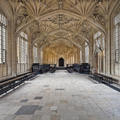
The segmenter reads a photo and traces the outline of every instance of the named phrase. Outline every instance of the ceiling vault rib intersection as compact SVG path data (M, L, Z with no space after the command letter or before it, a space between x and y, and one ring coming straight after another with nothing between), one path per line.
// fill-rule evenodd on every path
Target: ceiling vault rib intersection
M55 41L62 39L62 43L63 41L65 45L66 44L66 40L72 44L80 48L86 41L89 44L90 39L94 32L100 31L105 34L106 33L108 16L111 12L112 11L110 8L117 3L118 0L66 0L8 0L8 2L11 8L12 13L13 11L13 16L15 16L16 26L16 34L18 34L23 31L28 32L28 30L32 37L32 43L35 44L42 45L42 46L47 43L51 45L50 43L54 44L54 41L56 44L60 43Z
M60 15L61 14L68 15L75 18L80 19L83 21L86 20L92 24L97 28L98 28L104 32L105 32L104 28L99 24L94 21L91 20L91 19L84 17L83 17L78 14L74 13L70 11L64 10L57 10L53 11L49 13L42 15L31 20L27 23L23 24L25 25L20 26L20 29L18 26L18 29L16 31L17 33L22 30L28 26L33 22L36 21L40 21L49 17L49 16L58 15L59 14Z

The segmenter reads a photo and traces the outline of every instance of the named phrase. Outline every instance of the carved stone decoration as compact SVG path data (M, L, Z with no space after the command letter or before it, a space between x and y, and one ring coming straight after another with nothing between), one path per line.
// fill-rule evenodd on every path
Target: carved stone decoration
M68 24L73 21L76 22L74 21L79 21L79 19L77 19L67 16L63 14L59 14L53 17L48 18L47 20L50 21L55 24L60 25L60 24L63 25Z
M55 35L59 37L67 36L67 33L61 31L55 34Z
M20 33L21 31L25 31L26 29L30 29L32 36L33 41L41 45L41 40L42 41L44 41L42 45L47 44L47 41L50 45L50 43L57 40L54 39L61 38L66 38L76 45L82 45L87 39L88 43L91 36L92 36L94 31L99 31L105 32L107 28L106 27L107 20L111 5L117 0L113 1L114 0L8 0L8 2L11 8L11 10L15 19L16 25L16 33Z
M91 17L94 21L98 22L100 25L105 26L106 23L105 18L104 16L98 13L93 13Z

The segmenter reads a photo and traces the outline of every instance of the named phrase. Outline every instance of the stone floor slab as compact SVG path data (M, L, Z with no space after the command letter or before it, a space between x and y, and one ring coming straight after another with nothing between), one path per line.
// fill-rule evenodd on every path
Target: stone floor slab
M23 106L14 114L17 115L21 115L34 114L34 112L40 107L36 105L25 105L27 106Z
M120 120L120 93L107 86L103 84L97 84L86 75L84 75L77 73L73 73L71 74L66 71L61 70L51 74L51 73L42 74L38 75L35 79L31 81L27 81L26 84L10 94L0 99L0 120Z

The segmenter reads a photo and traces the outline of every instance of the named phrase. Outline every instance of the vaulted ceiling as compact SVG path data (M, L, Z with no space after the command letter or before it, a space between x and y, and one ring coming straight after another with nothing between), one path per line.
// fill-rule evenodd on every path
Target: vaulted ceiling
M35 44L37 43L40 47L44 45L51 45L54 43L60 43L57 41L63 41L66 46L69 42L70 43L77 46L77 47L81 47L84 43L86 41L89 45L89 41L94 32L98 31L98 30L104 33L105 33L107 28L106 24L108 21L108 16L111 11L111 8L117 0L8 0L13 14L16 26L16 33L20 33L21 31L25 31L30 33L32 37L33 43Z

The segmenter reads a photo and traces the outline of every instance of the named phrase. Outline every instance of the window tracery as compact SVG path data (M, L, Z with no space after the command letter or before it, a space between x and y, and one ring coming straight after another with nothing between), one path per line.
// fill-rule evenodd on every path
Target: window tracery
M7 37L7 20L5 16L1 13L0 14L0 64L7 62L6 61L6 45L7 39L6 41Z
M17 51L18 63L27 63L28 59L28 39L27 34L26 34L23 32L21 32L20 35L17 40Z
M38 62L38 58L37 53L38 55L37 51L37 47L35 46L33 46L33 55L34 63L37 63Z

